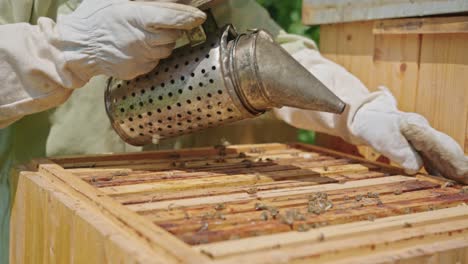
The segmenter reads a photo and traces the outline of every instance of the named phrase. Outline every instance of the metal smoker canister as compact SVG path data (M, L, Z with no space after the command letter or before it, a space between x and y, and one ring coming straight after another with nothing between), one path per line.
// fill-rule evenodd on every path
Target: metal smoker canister
M205 43L195 47L186 46L175 50L171 57L162 61L154 70L131 81L124 81L110 78L105 97L106 111L116 132L129 144L140 146L155 143L162 139L173 137L257 116L272 108L287 106L337 113L342 113L346 105L279 46L275 43L270 35L264 31L258 30L238 35L231 26L227 26L218 34L209 35Z

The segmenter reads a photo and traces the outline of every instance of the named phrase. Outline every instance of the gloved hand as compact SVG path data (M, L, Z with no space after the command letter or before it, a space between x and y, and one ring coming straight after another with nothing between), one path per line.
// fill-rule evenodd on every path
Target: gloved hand
M133 2L126 0L84 0L75 12L58 18L57 24L49 18L42 17L38 19L37 26L23 23L0 25L0 78L2 82L0 89L0 128L7 126L26 115L50 109L64 102L72 93L72 89L82 87L94 76L103 74L121 79L129 79L148 72L156 66L160 59L169 56L182 30L191 29L201 24L205 19L205 14L197 9L189 6L164 2Z
M168 57L171 53L176 41L181 35L182 30L188 30L200 25L205 20L206 15L196 8L190 6L165 2L136 2L125 0L85 0L72 14L58 17L57 28L61 44L59 48L63 51L68 64L72 71L87 81L93 76L102 74L122 79L131 79L152 70L158 63L160 59Z
M342 67L322 57L318 51L311 49L303 49L292 54L296 59L348 105L344 113L339 115L289 108L276 109L275 112L279 118L294 126L338 136L353 144L370 146L403 167L410 175L417 172L423 167L423 160L420 154L421 153L427 166L436 169L441 175L460 182L468 184L468 161L459 145L450 137L432 128L423 116L413 113L406 113L398 110L396 100L387 89L382 87L378 92L369 93L365 85Z

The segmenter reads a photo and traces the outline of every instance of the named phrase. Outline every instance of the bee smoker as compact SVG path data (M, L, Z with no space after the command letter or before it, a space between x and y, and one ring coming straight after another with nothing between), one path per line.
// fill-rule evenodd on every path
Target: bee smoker
M193 47L189 45L176 49L170 58L162 61L153 71L129 81L110 79L105 96L105 106L113 127L123 140L130 144L139 146L155 143L162 139L178 136L260 115L271 109L286 106L335 113L342 113L346 105L274 41L270 34L262 30L253 30L240 35L229 25L208 34L204 43Z

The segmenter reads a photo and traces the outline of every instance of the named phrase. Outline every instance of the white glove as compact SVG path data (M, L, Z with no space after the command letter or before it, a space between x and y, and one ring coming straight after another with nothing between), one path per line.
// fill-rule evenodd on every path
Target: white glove
M302 49L293 55L296 59L348 105L344 113L340 115L289 108L276 109L275 112L279 118L296 127L312 130L338 136L351 143L359 145L365 144L370 146L393 161L405 168L408 173L415 173L422 168L423 160L417 151L434 158L427 161L444 176L462 182L468 183L468 161L460 147L453 139L446 135L433 129L423 117L414 113L405 113L398 110L396 100L388 90L384 88L377 92L370 93L360 81L342 67L322 57L318 51L311 49Z
M85 0L73 14L59 17L57 24L47 18L39 18L37 27L24 23L0 25L0 77L2 84L0 91L0 128L6 126L25 115L45 110L63 103L72 94L70 88L80 88L93 76L103 74L123 79L130 79L153 69L161 59L169 56L181 31L193 28L201 24L206 18L205 14L194 7L166 2L133 2L126 0Z
M126 0L85 0L71 15L59 16L57 24L57 30L60 36L61 46L69 67L85 81L96 75L102 74L123 79L131 79L152 70L162 58L167 58L171 53L176 41L181 36L181 30L188 30L200 25L207 18L204 13L193 7L185 5L163 2L133 2Z

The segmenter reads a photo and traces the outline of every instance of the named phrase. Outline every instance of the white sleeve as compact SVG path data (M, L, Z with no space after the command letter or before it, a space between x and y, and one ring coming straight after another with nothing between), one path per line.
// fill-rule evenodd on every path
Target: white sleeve
M0 25L0 78L2 82L0 88L0 128L4 127L26 115L46 110L63 103L72 94L72 88L82 87L86 82L75 75L67 68L63 54L59 50L60 43L57 38L58 34L55 29L55 23L49 18L40 18L36 26L25 23Z

